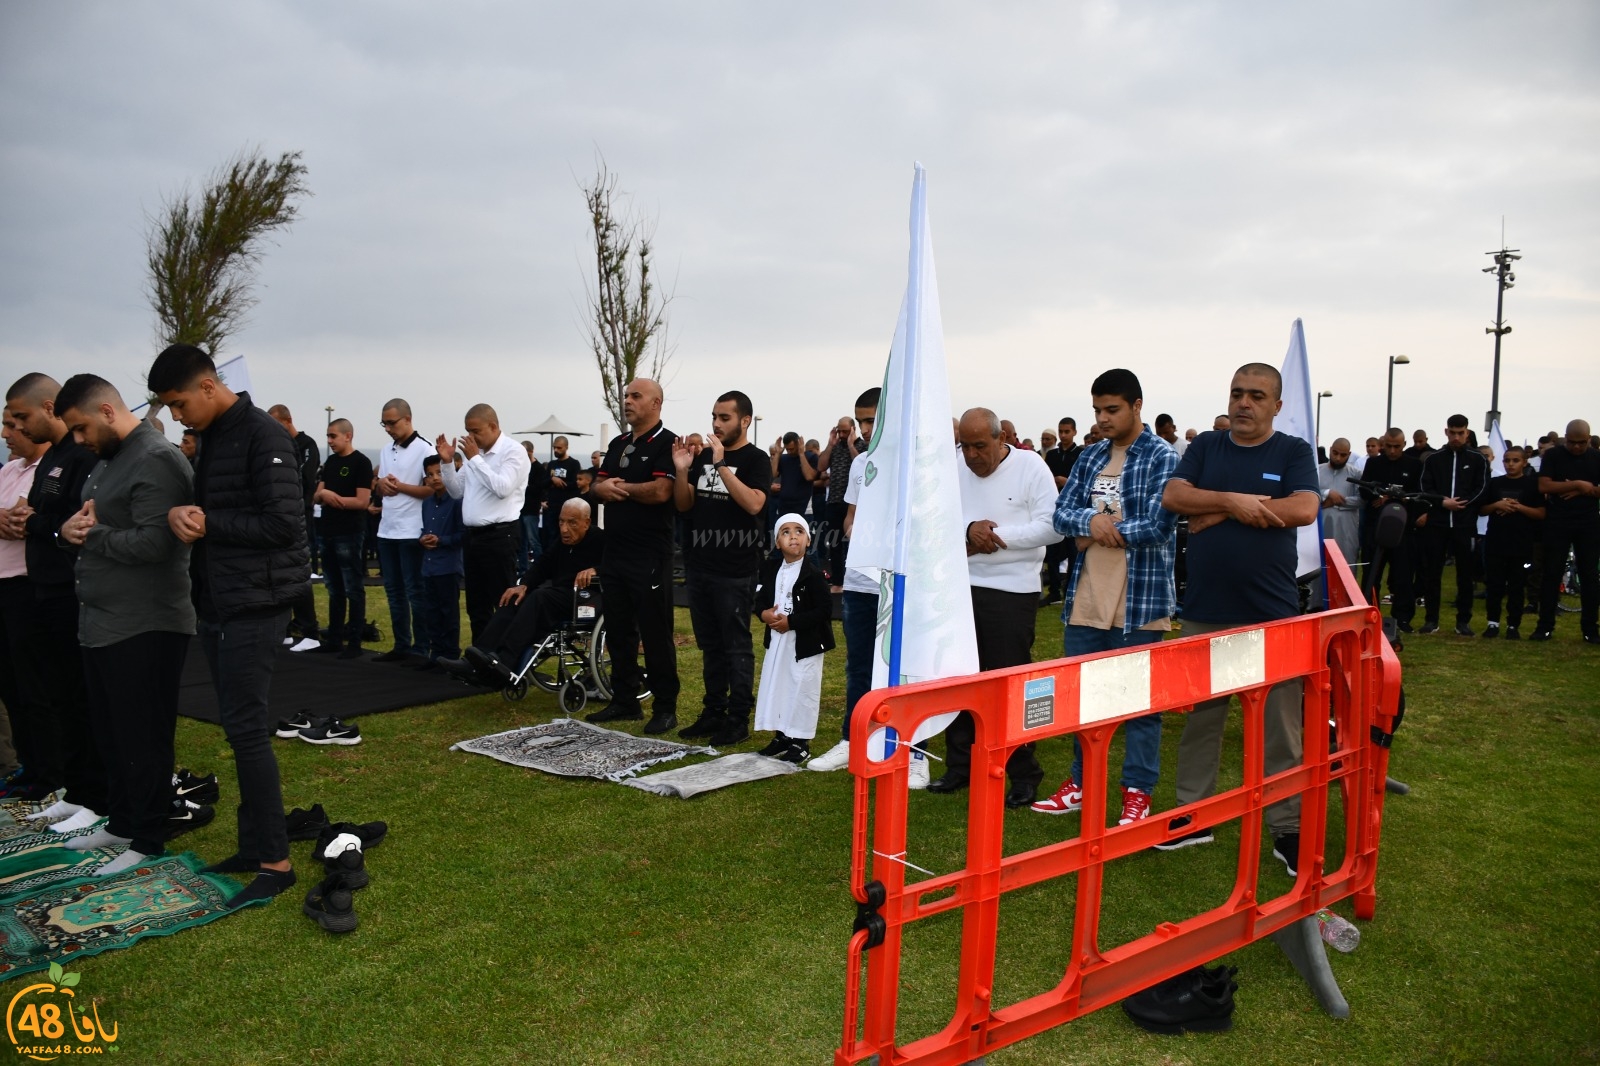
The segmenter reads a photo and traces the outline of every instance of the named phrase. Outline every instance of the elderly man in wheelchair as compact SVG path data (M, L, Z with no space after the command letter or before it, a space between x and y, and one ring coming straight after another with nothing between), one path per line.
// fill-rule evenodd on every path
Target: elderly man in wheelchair
M443 659L439 662L453 674L469 682L496 689L512 687L524 673L523 662L528 653L573 619L575 590L587 590L594 581L602 550L602 530L592 527L590 505L580 497L567 500L558 515L559 542L539 557L503 595L478 644L466 648L461 659Z

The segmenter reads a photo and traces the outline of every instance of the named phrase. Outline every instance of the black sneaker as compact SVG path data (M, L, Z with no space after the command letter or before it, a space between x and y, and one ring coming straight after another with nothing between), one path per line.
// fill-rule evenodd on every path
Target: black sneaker
M286 816L287 834L289 841L316 840L321 831L330 825L322 804L315 804L310 810L303 810L298 808L292 809Z
M1521 639L1518 627L1514 624L1506 627L1504 634L1504 639L1508 641L1516 641Z
M724 722L724 716L719 713L705 712L693 724L678 731L678 737L689 739L708 737L719 730Z
M353 899L350 886L342 873L332 873L308 892L302 909L305 914L313 919L326 931L332 933L347 933L355 930L359 924L353 906Z
M1582 634L1582 642L1593 645L1600 645L1600 632L1586 632Z
M1553 635L1553 631L1548 629L1538 629L1528 637L1529 641L1544 642L1551 640Z
M750 735L748 718L743 715L731 717L724 720L722 727L708 738L707 743L713 746L731 746L742 742L748 739Z
M1124 1011L1135 1024L1148 1031L1168 1035L1176 1035L1186 1032L1215 1032L1230 1029L1237 983L1232 979L1237 972L1233 967L1217 967L1215 971L1197 967L1125 999L1122 1004Z
M1212 830L1208 828L1199 830L1153 845L1156 850L1171 851L1187 847L1212 843L1215 839ZM1182 816L1168 822L1168 832L1174 832L1180 830L1191 824L1192 816Z
M793 741L780 731L776 733L772 741L757 753L765 757L776 757L789 748Z
M329 745L352 746L361 743L361 736L358 726L344 724L336 719L329 719L322 724L301 730L298 735L303 740L316 745Z
M1300 848L1300 833L1286 833L1274 837L1273 856L1284 863L1289 877L1296 878Z
M202 776L194 774L185 768L180 768L173 776L174 798L188 800L198 804L216 804L221 796L218 780L214 773Z
M1438 622L1427 622L1416 631L1422 635L1429 635L1437 633L1440 628Z
M808 740L789 740L788 746L776 756L779 760L798 765L811 757Z
M364 864L364 849L358 836L348 832L339 832L325 843L320 838L314 856L320 858L328 875L341 874L345 879L347 887L353 891L366 887L371 882Z
M1481 635L1483 639L1497 639L1500 635L1500 627L1498 622L1488 622L1484 631Z
M1454 629L1454 633L1459 636L1468 637L1472 637L1476 635L1468 624L1464 623L1458 623Z
M664 711L657 709L642 730L646 734L655 735L667 732L677 728L677 718L675 712L668 710Z
M382 820L359 824L347 822L334 823L325 825L315 837L317 844L313 851L313 858L320 861L325 857L325 850L334 839L343 834L354 835L359 841L363 851L370 850L380 845L386 837L388 830L387 823Z
M642 719L643 715L636 700L621 701L614 699L600 710L586 715L585 720L591 723L601 723L617 721L637 720Z
M189 831L209 824L215 817L214 807L184 799L175 799L169 816L166 840L170 840Z
M376 656L373 661L380 663L393 663L402 662L408 659L410 654L397 648L395 648Z
M288 719L279 720L274 734L281 738L296 738L302 730L322 725L327 719L311 715L306 709L297 712Z
M1399 632L1403 634L1413 634L1415 631L1410 622L1396 620L1396 627Z

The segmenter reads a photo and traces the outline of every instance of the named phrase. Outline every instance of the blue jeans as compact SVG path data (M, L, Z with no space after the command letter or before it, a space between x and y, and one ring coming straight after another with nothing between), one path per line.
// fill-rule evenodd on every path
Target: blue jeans
M872 688L873 658L875 645L879 598L877 594L845 590L842 596L842 628L846 643L846 700L842 731L843 739L849 739L851 718L855 705Z
M419 540L390 539L379 537L377 541L377 549L390 611L394 642L394 650L410 654L422 654L428 645L426 629L426 593L421 571L424 552Z
M365 604L363 534L359 531L351 534L326 535L322 538L324 574L329 600L329 625L323 637L336 644L342 641L349 646L359 646L365 623ZM348 623L345 617L348 606Z
M541 537L540 516L537 512L530 514L525 513L521 517L521 548L519 558L519 571L526 568L527 564L540 558L543 552L543 543Z
M1152 793L1160 775L1160 747L1163 719L1159 712L1124 722L1125 749L1120 783L1125 787L1137 789L1147 794ZM1166 635L1162 631L1136 631L1125 633L1119 629L1104 630L1067 624L1064 629L1063 654L1068 657L1132 648L1161 642ZM1082 783L1082 748L1074 734L1074 758L1071 775L1074 782Z

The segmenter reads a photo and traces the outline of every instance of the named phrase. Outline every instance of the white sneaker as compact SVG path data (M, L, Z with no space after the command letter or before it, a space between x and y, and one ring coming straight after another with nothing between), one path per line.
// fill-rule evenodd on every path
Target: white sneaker
M921 753L914 750L911 754L910 758L908 780L908 790L919 790L926 789L930 781L930 774L929 759Z
M292 646L290 650L293 652L305 652L315 650L321 646L321 642L314 638L307 637Z
M850 745L848 740L842 740L827 751L810 759L806 769L824 772L838 770L846 767L849 761Z

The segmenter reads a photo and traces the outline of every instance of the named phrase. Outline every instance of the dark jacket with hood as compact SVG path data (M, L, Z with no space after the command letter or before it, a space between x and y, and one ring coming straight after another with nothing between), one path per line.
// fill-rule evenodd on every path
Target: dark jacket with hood
M309 590L309 563L299 465L294 443L282 425L255 406L246 392L200 433L194 486L196 503L205 513L206 535L193 544L190 575L199 616L217 621L268 614L287 607Z

